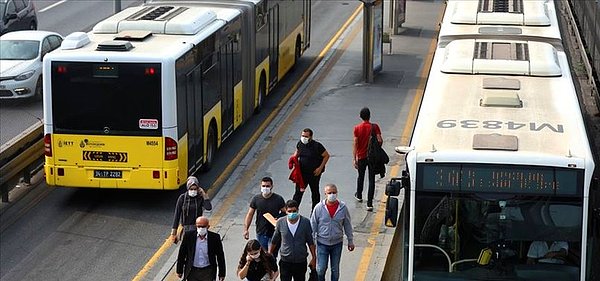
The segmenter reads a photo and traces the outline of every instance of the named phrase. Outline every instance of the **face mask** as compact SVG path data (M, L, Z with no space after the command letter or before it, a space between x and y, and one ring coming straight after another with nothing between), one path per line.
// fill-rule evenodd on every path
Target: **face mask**
M200 236L205 236L207 233L207 228L205 227L197 227L197 231Z
M271 192L271 188L267 187L261 187L261 192L263 196L268 196Z
M337 198L337 194L333 193L329 194L327 194L327 200L330 202L335 202Z
M258 254L253 255L249 255L250 257L256 260L257 259L260 257L260 252L256 253Z
M301 137L301 139L300 139L303 144L307 144L309 142L309 138L305 137Z
M188 190L188 195L191 197L196 197L198 193L198 191L196 190Z
M287 216L289 220L296 220L298 217L298 213L296 212L291 212L293 213L288 213Z

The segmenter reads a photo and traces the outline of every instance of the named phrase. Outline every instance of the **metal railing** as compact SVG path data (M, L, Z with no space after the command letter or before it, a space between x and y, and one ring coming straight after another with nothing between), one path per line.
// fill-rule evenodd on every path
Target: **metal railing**
M2 202L9 202L9 191L21 180L25 183L30 183L31 176L43 167L44 154L43 127L41 122L33 125L0 147L0 191L2 198Z

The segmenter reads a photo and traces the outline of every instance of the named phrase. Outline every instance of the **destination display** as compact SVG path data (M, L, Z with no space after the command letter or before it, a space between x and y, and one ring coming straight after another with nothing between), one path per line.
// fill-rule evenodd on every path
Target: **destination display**
M530 166L508 165L474 164L417 164L417 180L416 189L428 191L468 192L515 193L549 195L561 195L576 196L582 194L583 169L573 169Z

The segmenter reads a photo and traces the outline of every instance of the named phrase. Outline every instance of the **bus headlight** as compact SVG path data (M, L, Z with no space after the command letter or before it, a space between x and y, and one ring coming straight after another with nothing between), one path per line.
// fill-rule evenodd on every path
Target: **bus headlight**
M31 70L23 73L15 77L14 80L19 81L25 80L30 78L35 74L35 70Z

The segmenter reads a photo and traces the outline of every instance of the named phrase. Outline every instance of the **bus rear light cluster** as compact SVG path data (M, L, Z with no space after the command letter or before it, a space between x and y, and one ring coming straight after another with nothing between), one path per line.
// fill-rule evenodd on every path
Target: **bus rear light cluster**
M60 176L64 176L64 168L58 168L57 171L57 175Z
M52 149L51 140L51 136L50 134L46 134L44 137L44 150L45 156L52 157Z
M159 179L160 177L160 171L156 170L154 170L152 174L154 179Z
M165 137L165 160L174 160L178 158L177 146L177 142L171 138L167 137Z

